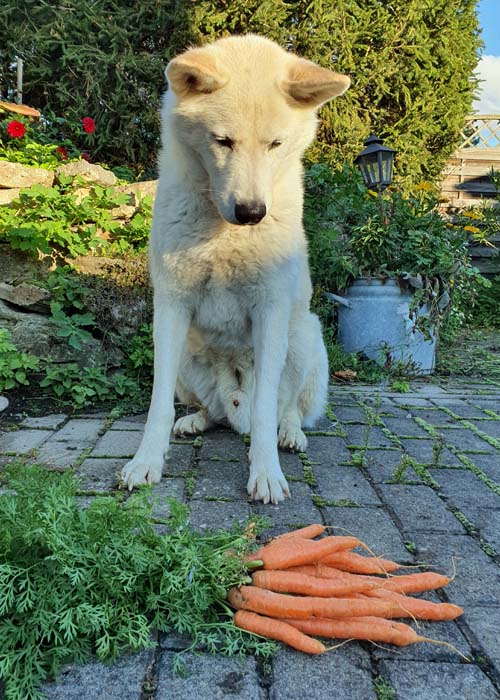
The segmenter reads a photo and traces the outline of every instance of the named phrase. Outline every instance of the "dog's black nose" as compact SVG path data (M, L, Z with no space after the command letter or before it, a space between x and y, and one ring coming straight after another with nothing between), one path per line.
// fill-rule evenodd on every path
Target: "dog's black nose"
M244 225L253 225L258 223L266 216L266 207L264 203L258 202L251 202L247 204L242 203L235 205L235 218L238 223Z

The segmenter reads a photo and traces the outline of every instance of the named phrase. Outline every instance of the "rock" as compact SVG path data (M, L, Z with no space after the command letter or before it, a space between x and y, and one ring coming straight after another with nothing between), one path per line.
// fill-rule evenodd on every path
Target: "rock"
M7 301L17 306L26 307L33 311L37 311L43 313L50 313L49 301L51 296L50 291L32 284L22 283L16 286L11 285L0 281L0 299Z
M13 250L8 243L0 243L0 281L6 283L16 285L24 281L31 282L41 280L45 280L51 271L52 261L47 257L42 260L38 260L26 252Z
M85 183L98 184L106 187L116 185L116 176L110 171L105 169L99 165L89 163L86 161L82 160L62 165L55 170L55 178L59 182L61 175L76 178L81 178Z
M116 191L134 194L136 203L137 205L139 198L150 196L154 199L156 193L158 182L157 180L152 180L148 181L145 181L116 186Z
M40 184L49 187L53 186L54 176L53 172L42 168L37 168L6 161L0 161L0 188L5 188L9 189L18 188L27 188L35 184Z
M11 189L0 189L0 205L8 204L18 198L20 192L20 188L13 188Z
M18 311L5 302L0 301L0 327L6 328L12 333L12 341L17 347L19 351L35 355L56 363L62 363L75 362L81 366L95 366L106 363L108 367L119 367L124 356L118 348L109 349L104 347L98 340L93 337L81 342L81 348L77 351L69 345L66 339L57 336L57 325L46 316L26 311Z
M4 396L0 396L0 412L4 411L9 405L9 400L5 397Z

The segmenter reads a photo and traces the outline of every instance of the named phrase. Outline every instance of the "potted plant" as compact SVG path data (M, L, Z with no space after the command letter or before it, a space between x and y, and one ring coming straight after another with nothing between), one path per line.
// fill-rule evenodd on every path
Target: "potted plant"
M313 278L322 290L339 303L338 318L338 340L346 352L360 352L381 364L404 363L406 370L417 374L430 373L434 369L436 345L440 324L449 305L453 286L480 273L471 266L468 251L468 232L448 221L438 213L432 185L428 183L418 184L407 197L392 185L380 193L365 186L357 170L347 167L336 173L317 163L308 171L308 193L306 203L306 226L310 232L310 253ZM322 205L321 217L314 213L320 201Z

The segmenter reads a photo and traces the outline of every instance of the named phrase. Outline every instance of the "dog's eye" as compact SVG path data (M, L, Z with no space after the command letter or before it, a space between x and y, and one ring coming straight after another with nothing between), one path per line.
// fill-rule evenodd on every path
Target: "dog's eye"
M269 144L269 150L272 150L282 145L282 141L278 140L274 140L273 142Z
M214 136L216 142L220 145L227 148L232 149L234 144L233 140L228 137L222 137Z

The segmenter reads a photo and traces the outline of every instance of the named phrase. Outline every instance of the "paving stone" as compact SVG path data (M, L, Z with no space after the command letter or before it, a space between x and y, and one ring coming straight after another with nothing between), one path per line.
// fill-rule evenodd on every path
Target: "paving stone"
M299 479L304 479L304 471L302 462L297 453L281 450L279 450L279 459L282 470L286 478ZM244 469L248 470L248 459L245 459L244 465ZM318 439L316 438L309 438L309 442L313 439ZM317 465L313 465L312 468L315 469ZM308 458L311 459L311 457L308 453Z
M447 408L454 411L454 412L458 413L457 409L467 407L466 402L462 399L456 396L449 395L446 397L437 397L432 399L432 403L437 406Z
M351 459L351 454L347 447L345 442L342 438L334 437L310 436L308 440L307 455L308 459L321 465L327 466L349 462Z
M70 665L62 668L57 683L43 684L43 694L44 700L115 700L140 700L142 696L142 684L147 671L153 660L153 650L146 650L132 656L121 656L112 664L105 664L95 661L81 666L77 665Z
M55 430L66 420L67 416L64 414L51 414L51 415L36 417L26 417L21 423L22 426L27 428L46 429Z
M52 467L65 468L71 468L82 454L86 448L85 443L78 441L71 441L65 442L55 441L53 436L41 446L37 451L36 457L30 461Z
M483 483L473 472L468 470L439 469L432 472L432 476L438 483L444 495L451 500L456 507L461 508L466 505L470 505L493 508L500 508L500 496Z
M141 421L135 421L127 418L125 419L121 419L114 421L109 430L124 430L139 431L143 431L144 427L144 423Z
M322 521L320 512L313 504L312 500L313 492L307 484L299 482L289 482L291 497L276 505L270 504L265 505L260 502L255 502L251 508L255 513L271 518L274 526L281 526L287 528L292 527L296 527L298 523L305 525Z
M339 405L334 408L334 414L340 422L350 421L348 422L364 423L366 420L366 415L365 411L361 408L357 406L345 406Z
M484 418L485 416L480 407L475 406L476 402L475 400L471 403L466 403L464 402L447 405L443 404L444 408L449 408L452 412L464 419Z
M266 696L264 689L260 687L257 673L255 660L251 657L242 660L213 655L185 653L182 658L185 666L186 675L174 674L171 669L174 655L172 652L163 652L159 660L158 667L158 684L155 696L156 700L188 700L193 697L202 700L226 700L231 697L237 700L264 700Z
M496 453L482 454L475 454L471 453L467 454L464 453L464 456L490 478L500 484L500 458Z
M142 432L120 431L109 431L101 437L90 455L96 457L100 456L111 457L115 457L132 458L137 450L141 441L142 436Z
M409 413L407 419L395 418L383 418L384 426L397 436L405 436L428 437L428 433L414 421L412 416Z
M444 438L447 444L453 445L457 449L461 451L479 450L487 452L494 452L495 450L489 443L469 429L463 427L459 430L450 430L444 431Z
M498 605L500 585L500 570L496 563L484 552L480 549L478 541L468 535L445 534L431 534L414 531L409 533L409 537L416 545L418 549L418 561L426 563L436 570L448 575L452 574L454 560L457 574L452 584L444 590L451 602L463 606L465 610L469 605Z
M384 502L388 504L399 519L405 531L438 532L454 532L458 534L463 534L464 530L462 526L452 513L447 509L445 504L430 487L422 485L412 486L401 484L379 485Z
M181 502L184 500L184 495L185 487L184 480L179 478L162 478L160 482L152 487L152 496L154 501L153 514L153 518L168 518L171 512L167 499L173 498Z
M340 535L351 534L366 542L377 554L403 563L409 560L409 554L404 546L403 537L389 515L383 508L369 507L360 508L338 507L326 507L322 509L325 514L325 523L333 526L332 534Z
M223 501L214 501L194 500L190 502L190 524L199 531L218 529L230 530L235 522L241 523L245 523L250 515L250 507L248 503Z
M412 391L416 392L422 396L428 397L445 394L446 390L437 384L428 384L418 385L412 384Z
M24 429L5 433L0 435L0 453L8 453L25 454L34 449L39 447L42 443L52 435L52 431L44 430Z
M309 656L293 650L281 650L273 660L273 681L269 693L270 700L303 700L307 698L318 700L331 698L375 700L376 696L374 691L369 657L368 653L354 644L352 647L344 647L341 653L329 653L318 656Z
M197 474L196 485L192 497L194 499L210 497L228 497L234 499L239 499L247 497L246 487L248 479L248 468L246 463L238 462L232 462L200 460L196 469Z
M349 500L353 501L358 504L376 505L380 505L380 500L372 487L358 468L349 466L332 468L323 466L318 466L313 468L317 483L317 493L324 498L330 501Z
M194 450L191 444L176 444L170 443L168 454L163 472L166 474L175 476L180 475L187 471L191 470L193 466L193 462Z
M349 445L365 446L366 445L373 447L390 447L393 445L390 439L382 432L381 428L376 426L356 425L346 425L345 427L348 435L346 439Z
M434 407L428 410L424 409L420 409L416 407L411 407L411 416L418 417L430 424L434 426L453 426L457 424L457 421L447 413L437 407Z
M374 483L382 483L391 480L395 469L398 467L404 454L401 450L375 450L373 451L367 451L365 455L366 469ZM412 473L410 477L413 480L419 480L417 476Z
M122 416L122 418L117 420L123 420L127 422L139 423L140 424L145 424L145 423L147 419L147 411L146 413L134 414L129 415L125 416Z
M500 509L487 508L481 505L476 507L472 504L467 504L463 509L464 514L477 528L480 537L494 547L498 554L500 552ZM500 591L499 593L499 602L500 600Z
M470 420L469 422L476 426L479 430L496 439L500 441L500 420Z
M99 419L86 419L76 418L68 421L63 427L54 434L53 440L58 441L79 441L82 443L92 443L98 438L98 434L103 425L103 420Z
M498 694L488 678L477 666L469 665L459 665L452 663L425 663L413 661L406 661L403 665L398 661L384 661L379 664L380 672L391 684L395 690L397 698L403 700L498 700Z
M432 439L427 440L419 439L403 439L400 440L406 453L415 459L420 463L425 464L432 464L435 458L434 447L436 440ZM448 448L443 448L439 455L439 464L445 466L462 466L459 460ZM459 431L452 431L454 433Z
M330 419L325 416L321 416L314 424L312 427L307 430L318 431L332 432L338 429L339 425L339 421Z
M199 456L201 460L212 459L225 460L236 459L244 463L247 461L248 447L244 442L242 436L225 430L207 432L202 435L202 446L200 450Z
M480 646L480 649L485 651L489 659L495 666L497 670L500 669L500 607L478 607L468 606L465 612L463 619L464 623L470 628Z
M109 492L117 489L119 483L121 470L125 462L124 460L86 458L77 469L75 473L80 482L80 486L81 490L104 492Z
M395 397L393 400L395 404L403 406L419 407L426 408L430 407L431 405L430 401L426 398L419 396L412 396L410 393L400 397Z

